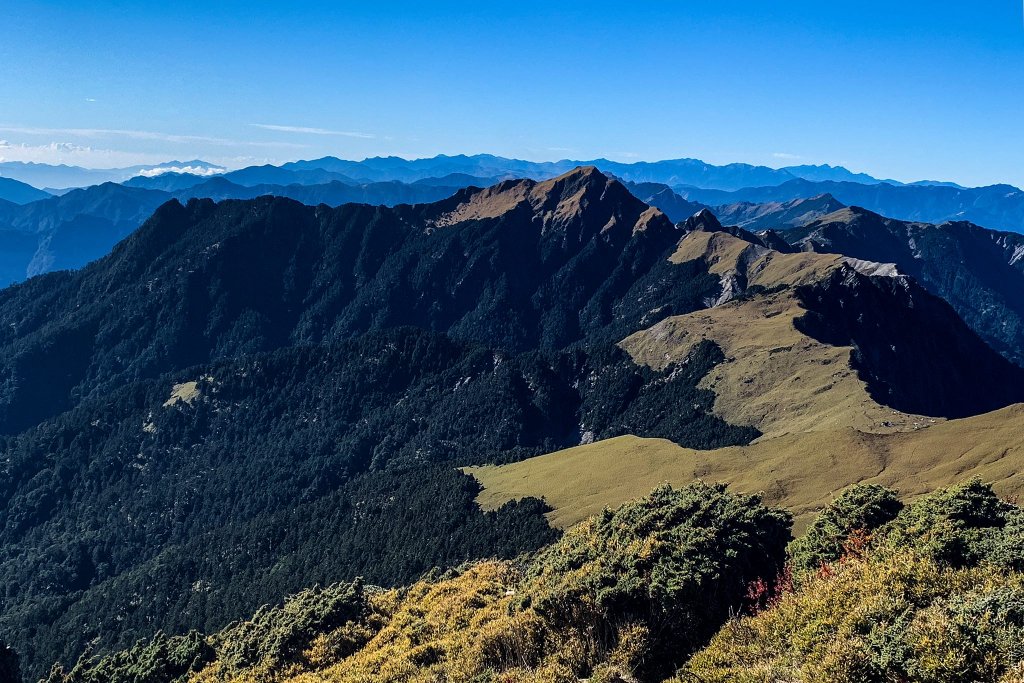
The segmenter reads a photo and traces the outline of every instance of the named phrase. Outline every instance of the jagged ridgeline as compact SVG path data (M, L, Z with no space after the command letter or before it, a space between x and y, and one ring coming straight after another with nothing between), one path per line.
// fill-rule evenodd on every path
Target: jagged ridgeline
M585 520L552 545L516 561L481 561L426 576L406 589L384 590L354 582L307 590L216 633L150 637L117 654L84 657L72 668L52 672L46 683L134 682L139 683L287 682L382 683L442 681L545 682L575 681L665 683L794 681L850 683L891 680L913 683L1016 683L1024 672L1024 511L997 498L988 487L973 481L929 494L904 507L894 491L877 486L855 486L836 497L802 538L787 544L790 515L752 498L699 482L678 489L662 486L644 498Z
M986 346L945 304L877 264L814 254L781 254L754 235L702 220L676 225L595 169L585 167L546 182L510 181L424 205L313 207L274 197L244 201L168 203L108 256L77 272L49 274L0 292L0 512L0 637L15 648L28 677L43 675L56 660L69 665L89 646L101 654L155 633L212 632L304 588L356 579L387 586L410 583L431 567L449 568L475 558L512 558L553 541L544 502L528 497L485 511L476 503L481 484L455 468L509 462L620 435L660 437L692 449L721 449L792 428L785 420L825 424L839 416L890 423L895 409L944 418L972 414L1024 399L1023 373ZM736 400L729 387L757 393L761 401ZM764 370L749 384L738 378L756 366ZM885 331L904 329L894 349Z

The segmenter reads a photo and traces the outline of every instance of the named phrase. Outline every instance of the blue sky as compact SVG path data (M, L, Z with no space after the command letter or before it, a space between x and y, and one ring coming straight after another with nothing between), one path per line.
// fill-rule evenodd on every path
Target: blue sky
M621 160L696 157L716 164L737 161L779 166L795 163L834 163L896 180L947 179L969 184L1024 183L1024 22L1021 0L961 2L790 1L640 2L399 3L285 2L34 2L3 0L0 42L0 158L112 166L198 157L231 166L333 155L351 158L393 154L405 156L485 152L536 160L605 157Z

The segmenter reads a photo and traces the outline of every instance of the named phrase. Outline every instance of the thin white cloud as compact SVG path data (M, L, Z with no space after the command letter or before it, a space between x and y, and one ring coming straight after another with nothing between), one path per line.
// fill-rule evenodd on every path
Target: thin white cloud
M304 148L308 146L294 143L233 140L219 137L171 134L161 132L125 129L79 128L50 128L15 126L0 126L0 132L34 136L64 136L90 138L103 138L118 137L139 140L154 141L181 144L202 144L239 147L277 147Z
M95 168L109 168L162 162L165 157L161 155L95 148L70 142L56 141L38 145L5 142L0 145L0 161L10 161L44 163L51 164L64 163Z
M253 127L271 131L328 136L337 136L350 137L364 139L375 139L376 135L367 133L350 131L341 131L312 127L294 126L270 124L253 123L248 125Z
M226 172L228 168L216 166L201 166L189 165L187 166L165 166L157 168L147 169L142 170L139 175L146 177L154 177L169 173L174 173L196 175L206 177L222 174Z
M113 149L58 141L35 144L0 140L0 162L31 162L49 164L66 164L96 169L122 168L140 165L157 165L167 162L168 154L162 151ZM210 165L203 167L194 165L190 171L186 165L168 170L212 176L215 168L221 170L239 168L254 164L281 163L284 159L276 156L220 155L207 156L203 153L202 158Z
M784 160L798 160L804 158L800 155L783 152L776 152L772 154L773 158Z
M94 103L97 101L95 98L85 98L86 103L87 102Z

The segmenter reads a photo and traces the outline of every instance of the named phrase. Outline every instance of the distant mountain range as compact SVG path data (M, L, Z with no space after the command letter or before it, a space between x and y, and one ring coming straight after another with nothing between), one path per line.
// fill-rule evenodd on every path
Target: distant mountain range
M76 268L104 254L164 202L173 198L247 199L263 195L286 196L307 204L337 205L352 202L391 206L435 201L469 186L485 187L512 176L546 177L575 162L527 162L486 155L410 160L391 157L352 162L330 157L275 166L256 166L224 173L201 159L101 172L109 175L135 175L119 184L105 183L52 196L18 181L0 178L0 286L55 269ZM611 175L622 178L630 191L643 201L664 211L676 223L710 206L723 223L752 231L800 226L850 204L902 220L937 223L961 219L990 228L1017 231L1024 229L1024 193L1010 186L975 188L931 184L895 185L833 166L805 166L775 169L745 165L716 166L685 160L629 164L598 160ZM17 168L38 174L48 169L71 178L72 167L0 163L0 174ZM676 181L725 187L758 181L776 184L730 190L667 184ZM205 169L204 174L177 172L181 169ZM794 172L819 180L793 179ZM82 179L97 178L90 170Z
M46 198L51 196L49 193L38 189L28 184L8 178L0 177L0 202L7 202L15 204L24 204Z
M196 197L217 199L248 199L266 195L288 197L309 205L357 203L383 205L427 203L449 196L461 187L427 183L406 184L394 181L356 185L334 181L321 185L269 185L246 186L233 183L225 176L217 176L181 189L168 190L108 183L75 190L22 205L0 201L0 286L54 270L79 268L109 252L113 245L133 231L162 204L172 199L187 200ZM183 176L167 175L148 178L136 185L175 187L175 180Z
M859 206L883 215L904 220L937 223L946 221L965 220L988 228L1018 232L1024 232L1024 191L1009 185L997 185L975 188L941 185L894 185L887 183L864 184L860 183L827 181L815 182L799 179L772 186L751 187L733 191L724 191L677 186L672 189L686 200L711 205L723 205L743 202L759 204L817 197L826 194L848 206Z
M220 172L239 184L322 184L336 180L356 184L388 181L415 182L428 178L441 178L452 175L492 181L508 178L547 179L581 166L596 166L622 180L640 183L653 182L669 185L728 191L754 187L776 186L799 178L814 182L844 182L903 185L896 180L881 180L864 173L855 173L841 166L805 165L776 168L740 163L716 165L688 158L648 162L618 162L604 159L533 162L484 154L472 155L441 155L431 158L409 160L399 157L374 157L355 162L331 157L285 163L279 166L263 165L232 171L202 160L172 161L155 165L108 169L87 169L73 166L15 162L0 162L0 176L18 180L40 188L69 188L132 180L131 185L153 189L182 189ZM161 175L184 176L171 181L154 181ZM957 185L930 181L920 181L917 185Z
M769 229L780 229L805 225L816 219L842 209L846 206L830 195L826 194L814 197L795 199L789 201L760 203L742 202L717 206L713 210L716 216L726 225L733 225L754 231Z
M55 197L20 180L0 177L0 286L57 269L77 268L105 254L166 200L199 197L217 199L248 199L264 195L289 197L306 204L338 205L353 202L385 206L434 202L466 187L486 187L510 178L548 179L579 162L530 162L488 155L440 156L429 159L372 158L357 162L332 157L229 171L201 160L173 161L158 165L102 170L10 162L0 163L0 175L18 175L60 185L66 182L92 183L103 178L116 178L120 183L104 182L81 189L61 190ZM831 166L796 166L778 169L740 164L717 166L691 159L626 164L601 159L593 162L611 176L620 179L637 198L662 210L674 222L682 222L703 208L712 208L723 224L740 226L750 232L802 226L846 206L856 206L900 220L933 223L963 221L1003 231L1024 232L1024 192L1007 185L973 188L931 182L903 185Z
M200 160L172 161L151 165L139 165L121 168L99 169L89 169L76 166L47 164L31 162L5 161L0 162L0 177L17 180L31 185L37 188L59 190L95 185L110 182L122 182L137 176L170 172L188 173L198 175L208 175L225 172L226 168Z

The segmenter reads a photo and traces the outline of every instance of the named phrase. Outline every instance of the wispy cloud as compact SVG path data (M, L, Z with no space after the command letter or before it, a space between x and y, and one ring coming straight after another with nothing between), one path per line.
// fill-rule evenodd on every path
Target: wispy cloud
M169 157L166 152L150 150L135 150L110 148L104 145L95 146L65 141L55 141L36 144L0 139L0 162L14 161L53 164L68 164L91 168L120 168L138 165L153 165L165 163ZM203 175L212 175L229 168L238 168L253 164L280 163L281 157L241 155L215 155L211 158L204 153L202 157L209 162L209 166L182 166L166 169Z
M171 134L162 132L126 129L82 128L52 128L13 126L0 126L0 132L34 136L63 136L89 138L122 138L136 140L154 141L178 144L201 144L236 147L242 146L261 147L280 147L303 148L308 146L294 143L237 140L210 136Z
M53 128L14 126L0 126L0 131L25 135L40 136L53 136L58 135L93 138L104 137L120 137L139 140L152 140L179 143L188 143L195 142L211 144L232 144L236 141L216 137L172 134L159 132L125 129L79 128Z
M376 135L368 133L349 131L342 131L313 127L294 126L256 123L250 124L250 126L266 130L281 132L329 136L339 136L366 139L375 139Z
M11 142L3 139L0 143L0 161L14 161L44 163L67 163L97 168L119 167L140 164L158 163L164 160L163 155L98 148L62 141L49 142L37 145Z
M776 152L771 155L775 158L782 160L798 160L804 158L800 155L783 152Z

